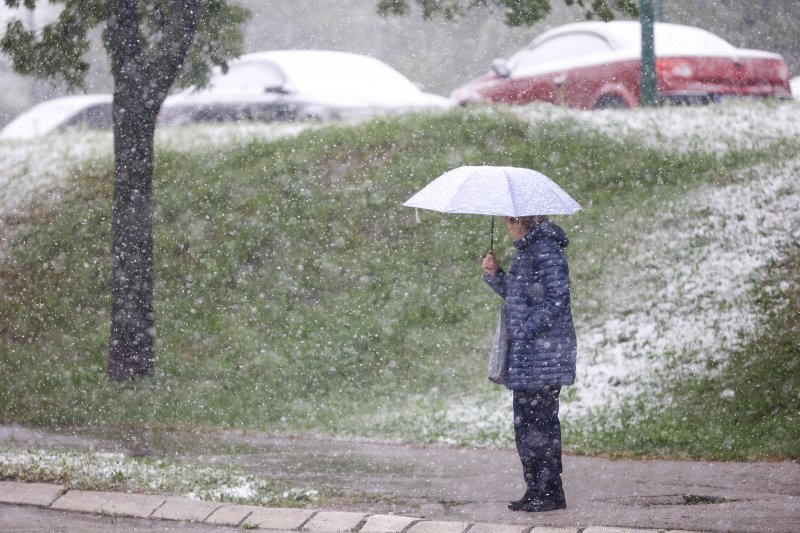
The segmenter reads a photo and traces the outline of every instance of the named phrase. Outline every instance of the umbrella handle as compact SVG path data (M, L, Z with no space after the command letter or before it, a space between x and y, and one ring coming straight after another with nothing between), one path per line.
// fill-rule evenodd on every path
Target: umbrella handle
M495 218L493 215L491 218L490 244L489 252L493 251L494 232L495 222Z

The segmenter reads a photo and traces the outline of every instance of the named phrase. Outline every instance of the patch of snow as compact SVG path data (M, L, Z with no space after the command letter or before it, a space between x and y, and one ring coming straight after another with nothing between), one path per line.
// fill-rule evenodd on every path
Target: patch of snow
M55 190L63 184L67 176L87 169L94 160L105 158L110 161L112 156L113 144L110 132L87 132L78 134L54 135L38 139L0 141L0 217L16 210L28 203L37 200L45 200L47 193Z
M751 291L771 261L780 260L783 249L800 240L800 157L745 169L733 176L720 176L720 182L701 186L667 204L648 220L630 221L642 228L653 228L653 219L658 221L657 228L637 231L625 260L596 285L606 292L592 296L604 304L599 316L575 316L579 347L576 384L562 390L561 413L572 422L591 424L594 412L618 408L646 391L656 407L662 384L659 380L673 367L704 372L707 361L720 363L754 331L759 317ZM520 112L533 123L567 117L586 127L622 139L631 135L649 146L676 151L699 149L721 154L735 150L753 148L800 136L800 106L790 103L777 106L749 105L646 109L629 112L587 112L541 105ZM486 435L498 434L494 441L501 443L510 423L510 401L506 390L489 396L455 398L430 425L442 424L461 440L486 444Z
M0 477L26 478L33 474L38 478L68 480L73 486L88 487L95 490L111 485L116 486L124 483L127 488L135 492L176 493L192 499L216 501L236 501L260 504L281 500L314 500L320 495L316 489L292 488L278 492L270 480L234 472L229 468L220 468L135 459L119 453L85 453L73 451L19 450L0 447Z
M579 110L542 103L510 108L513 113L534 125L540 122L561 119L576 121L576 125L623 141L629 138L636 139L647 147L682 153L694 150L706 151L720 155L737 150L758 148L782 139L800 138L800 102L789 101L772 104L737 100L731 100L720 104L703 106L639 108L631 110Z
M566 411L571 416L580 416L595 407L613 405L620 399L633 397L644 388L653 386L654 378L670 364L682 367L702 369L707 360L724 363L726 356L742 342L743 335L754 331L758 317L750 290L770 262L781 258L782 250L800 239L800 187L796 178L800 170L800 157L775 165L766 165L743 171L754 176L726 186L706 185L663 207L662 229L642 234L634 245L629 262L600 284L608 293L596 296L607 301L604 316L613 318L593 325L586 317L578 317L579 358L576 401L568 403Z
M46 201L49 195L63 186L70 175L86 171L93 163L99 161L110 171L113 166L113 138L111 132L82 132L50 135L46 137L24 140L0 140L0 217L11 213L34 201ZM204 151L210 147L243 146L253 141L293 136L311 127L321 127L308 123L289 123L285 124L237 124L160 128L156 132L156 149L166 149L183 152Z
M607 292L595 296L605 304L600 317L575 315L579 347L576 384L562 391L561 414L572 423L591 425L596 411L614 410L646 393L657 408L664 375L671 368L704 373L707 360L720 363L754 331L759 317L750 291L771 261L781 259L782 250L800 240L800 182L800 157L774 165L767 164L742 172L750 175L727 186L706 185L663 207L663 225L633 244L628 261L597 284ZM495 394L466 396L452 400L439 415L423 415L423 425L444 430L456 440L480 443L508 444L511 404L508 391L499 389ZM731 391L721 391L721 398L730 398Z

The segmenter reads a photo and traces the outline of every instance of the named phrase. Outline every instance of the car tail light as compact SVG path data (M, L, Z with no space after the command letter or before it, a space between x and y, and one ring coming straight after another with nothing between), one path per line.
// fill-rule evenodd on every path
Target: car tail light
M659 76L690 78L694 75L694 71L691 65L685 61L672 59L657 59L656 64L656 71Z

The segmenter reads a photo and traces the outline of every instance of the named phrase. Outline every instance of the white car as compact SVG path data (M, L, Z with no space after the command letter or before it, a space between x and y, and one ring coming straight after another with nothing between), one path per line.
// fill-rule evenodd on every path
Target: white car
M191 88L166 99L159 118L159 124L174 124L249 120L254 121L290 121L306 119L327 119L344 118L360 114L395 113L413 110L446 108L451 105L449 99L422 91L404 76L386 64L372 57L344 52L309 50L282 50L248 54L231 63L227 73L216 71L205 88Z
M112 94L92 94L90 95L78 95L55 98L39 103L16 117L0 131L0 139L6 140L17 139L30 139L52 133L57 133L80 129L112 129Z
M795 99L800 99L800 76L796 76L790 80L790 85L792 94Z

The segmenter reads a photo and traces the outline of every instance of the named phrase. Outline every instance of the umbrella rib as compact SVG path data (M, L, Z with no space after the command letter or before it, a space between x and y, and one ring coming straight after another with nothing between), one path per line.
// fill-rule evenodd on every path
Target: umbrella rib
M515 198L513 192L511 183L511 179L509 177L508 173L505 169L503 172L506 180L506 184L508 192L509 197L511 201L511 205L513 216L517 216L517 207Z

